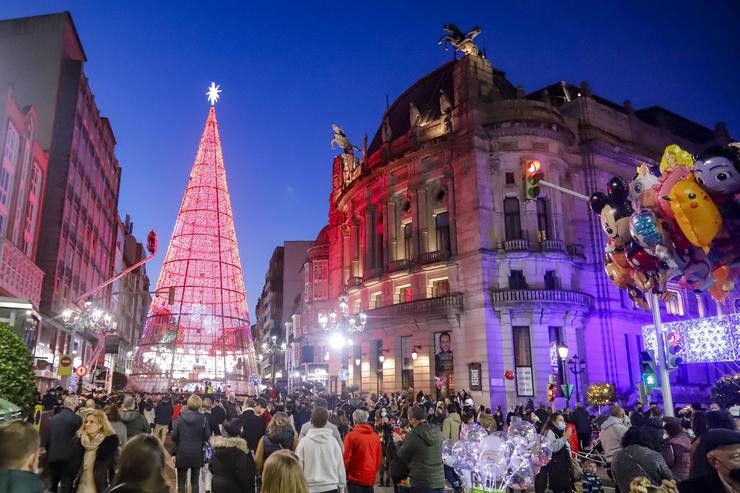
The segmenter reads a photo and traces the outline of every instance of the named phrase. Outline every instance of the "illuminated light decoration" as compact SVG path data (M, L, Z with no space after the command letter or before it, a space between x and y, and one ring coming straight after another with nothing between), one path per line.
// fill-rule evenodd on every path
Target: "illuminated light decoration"
M615 386L613 384L605 383L596 383L589 386L587 390L587 398L590 405L603 406L613 404L617 399Z
M176 221L133 365L128 387L133 391L166 392L172 386L203 387L205 381L239 395L256 395L259 383L255 352L251 340L248 307L217 123L215 107L211 105ZM218 100L220 88L212 83L207 96L212 105Z
M212 82L206 94L208 99L212 106L217 102L220 97L221 90L219 85L216 85L215 82Z
M680 354L683 364L725 362L732 362L740 360L740 313L723 316L684 320L662 324L663 334L677 333L681 345ZM642 328L645 349L656 355L656 341L654 328L651 324Z

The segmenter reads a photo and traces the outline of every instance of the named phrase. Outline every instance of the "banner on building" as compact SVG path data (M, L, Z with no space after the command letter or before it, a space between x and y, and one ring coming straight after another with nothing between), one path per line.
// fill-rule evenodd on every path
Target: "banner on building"
M451 334L447 331L434 333L435 349L435 376L439 382L441 380L443 384L440 390L447 393L451 393L455 390L454 367L454 357L451 342Z

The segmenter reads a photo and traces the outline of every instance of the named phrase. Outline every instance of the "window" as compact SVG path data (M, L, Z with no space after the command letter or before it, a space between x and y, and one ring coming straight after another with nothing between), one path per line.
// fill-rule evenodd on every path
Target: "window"
M0 204L4 205L9 204L10 200L10 195L11 179L12 173L3 166L0 169Z
M515 365L517 367L523 367L531 366L532 362L530 338L529 327L525 326L513 326L514 355Z
M324 300L328 298L327 285L327 261L317 261L313 263L313 300Z
M8 122L8 126L6 132L4 155L5 160L7 160L11 167L15 167L17 161L19 150L19 134L11 122Z
M31 192L35 197L39 198L41 191L41 183L42 179L41 174L41 170L39 166L37 161L34 161L34 167L32 175L31 186Z
M505 228L506 240L513 240L522 239L522 234L519 201L517 198L509 197L504 200Z
M670 315L674 315L683 316L684 312L683 299L680 291L672 289L667 289L664 296L665 302L666 313Z
M448 295L450 291L450 287L448 279L444 278L445 279L437 279L431 281L430 290L430 297L438 297Z
M557 275L556 271L549 270L551 271L546 271L544 278L545 285L545 289L552 290L556 289L560 289L560 281Z
M509 289L528 289L525 277L523 271L519 270L511 270L509 278Z
M537 214L538 234L540 241L544 241L549 239L550 235L548 209L546 199L540 197L537 200Z
M380 308L382 305L382 295L381 291L376 293L371 294L371 304L372 308Z
M515 184L515 180L514 173L512 172L506 172L505 175L505 181L507 185Z
M407 285L408 286L402 286L397 288L397 292L396 301L398 303L406 303L412 301L412 292L411 287Z
M449 215L447 211L435 215L435 219L437 242L437 249L440 251L450 252L450 248Z
M410 222L403 225L404 243L404 258L411 261L412 255L412 223Z

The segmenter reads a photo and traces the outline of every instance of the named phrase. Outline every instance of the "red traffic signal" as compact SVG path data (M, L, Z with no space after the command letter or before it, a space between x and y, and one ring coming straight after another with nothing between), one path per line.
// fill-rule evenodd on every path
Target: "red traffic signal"
M551 383L549 384L548 385L547 394L547 398L548 402L552 402L555 400L556 394L556 389L555 384Z
M524 196L525 200L536 200L540 193L540 189L538 183L544 178L544 174L542 170L540 161L532 159L524 161Z
M531 175L535 173L540 170L541 166L541 165L540 161L536 160L528 160L525 165L527 173Z

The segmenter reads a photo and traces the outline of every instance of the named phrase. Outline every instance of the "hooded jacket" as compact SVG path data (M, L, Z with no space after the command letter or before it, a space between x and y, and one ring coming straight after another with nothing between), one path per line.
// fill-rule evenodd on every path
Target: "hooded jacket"
M414 487L437 488L445 488L444 472L442 460L442 434L432 426L425 422L415 426L406 436L398 451L398 457L409 466L409 477Z
M43 483L38 475L29 471L0 468L0 493L44 493L45 489Z
M444 440L450 439L454 440L458 440L460 435L461 421L461 416L457 413L450 413L443 422L442 427L442 435Z
M305 438L299 441L296 452L302 466L304 474L310 493L317 493L339 488L340 490L346 486L346 474L343 459L342 452L333 435L332 430L326 427L312 428L307 431Z
M663 435L664 431L663 426L663 419L659 417L650 417L644 421L641 427L649 439L650 446L653 450L660 451L663 444Z
M619 418L610 415L601 426L601 432L599 436L604 452L605 459L607 463L611 463L614 456L621 448L621 441L628 428Z
M213 436L210 441L214 451L209 467L212 476L211 493L230 493L253 492L255 488L255 477L256 473L255 466L245 440L239 437Z
M363 486L373 486L381 463L381 444L380 439L373 429L371 425L365 423L354 426L356 427L346 435L344 441L344 464L346 471L348 481Z
M611 465L612 474L617 485L620 491L630 491L630 484L632 480L639 476L644 476L651 480L653 484L660 485L663 479L673 480L674 476L660 453L649 448L633 444L617 452L613 458Z
M666 440L661 451L663 457L678 481L682 481L689 478L691 459L691 443L687 435L681 434L670 438Z
M259 440L254 458L258 470L261 471L264 463L271 454L278 450L295 450L297 446L298 440L297 436L292 428L280 429L276 435L271 438L266 434Z
M125 410L121 416L121 421L126 425L127 433L127 440L129 440L139 433L151 433L151 428L145 417L137 410Z
M205 416L195 411L186 408L179 416L173 425L172 440L174 443L174 453L176 460L175 464L177 468L199 468L203 466L203 444L210 438L210 429Z
M162 425L170 425L173 415L174 409L173 403L171 398L163 398L156 404L155 411L155 424Z

